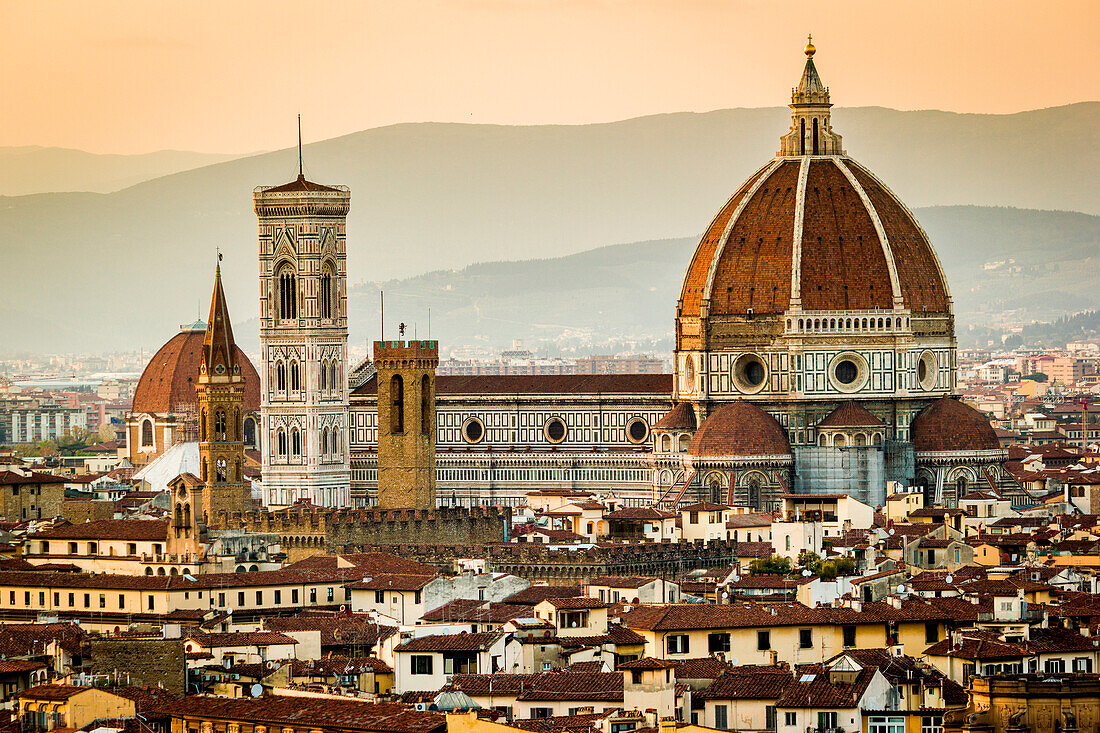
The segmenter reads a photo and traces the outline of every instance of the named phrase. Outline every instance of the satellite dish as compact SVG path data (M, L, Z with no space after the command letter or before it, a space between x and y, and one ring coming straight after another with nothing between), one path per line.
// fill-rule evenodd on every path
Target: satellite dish
M723 591L722 596L723 599L727 599L729 596L728 592L727 591Z
M227 609L226 612L228 615L232 615L233 611L233 610L231 607Z
M258 683L256 683L251 686L250 691L251 696L255 698L261 697L263 692L263 687Z
M802 572L803 577L808 577L812 575L812 572L808 569L804 569Z
M945 582L949 584L953 582L953 576L949 573L945 578Z
M892 536L895 534L895 530L892 528L891 527L888 531L888 533L891 537Z
M897 593L902 593L906 590L904 584L899 584L896 589Z

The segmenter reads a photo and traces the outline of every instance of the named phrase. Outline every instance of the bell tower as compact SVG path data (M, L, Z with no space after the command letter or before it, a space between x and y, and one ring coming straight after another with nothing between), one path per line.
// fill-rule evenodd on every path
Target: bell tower
M350 207L350 189L323 185L305 179L301 166L297 179L285 185L255 188L253 197L259 225L259 240L262 448L263 501L268 506L286 506L302 499L326 507L348 506L350 499L350 455L348 445L349 396L347 374L346 218Z
M378 506L383 509L409 508L431 510L436 507L435 473L436 422L435 409L435 374L439 359L437 341L375 341L374 346L374 364L377 370L378 456Z
M202 488L201 515L194 517L207 526L217 526L222 512L247 511L251 501L251 492L244 479L243 406L244 382L221 280L219 263L216 269L212 301L203 344L198 380L195 388L198 402L200 471Z

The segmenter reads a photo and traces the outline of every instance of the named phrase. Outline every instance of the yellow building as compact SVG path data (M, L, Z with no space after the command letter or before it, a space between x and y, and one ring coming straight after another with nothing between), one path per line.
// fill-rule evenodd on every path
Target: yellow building
M60 684L45 684L27 690L17 695L17 713L24 730L34 730L47 731L59 728L79 729L98 719L113 718L133 718L135 714L135 703L131 700L104 689Z

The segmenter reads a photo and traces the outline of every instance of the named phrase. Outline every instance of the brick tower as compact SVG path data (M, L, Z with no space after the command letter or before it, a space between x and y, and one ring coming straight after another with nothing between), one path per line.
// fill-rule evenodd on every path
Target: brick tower
M349 399L347 379L346 219L350 206L350 191L345 187L328 186L308 181L300 171L296 180L280 186L256 188L254 201L259 227L260 305L262 452L263 501L270 506L288 505L303 499L325 507L347 506L350 500L350 455L347 438Z
M250 490L244 479L243 406L244 382L223 290L219 264L216 270L211 306L203 344L198 380L195 388L198 402L199 442L202 488L202 522L208 526L217 525L222 512L247 511L251 498Z
M437 341L375 341L374 346L374 364L377 370L378 452L378 506L384 509L407 508L434 509L436 505L435 488L435 448L436 444L435 391L435 373L439 362Z

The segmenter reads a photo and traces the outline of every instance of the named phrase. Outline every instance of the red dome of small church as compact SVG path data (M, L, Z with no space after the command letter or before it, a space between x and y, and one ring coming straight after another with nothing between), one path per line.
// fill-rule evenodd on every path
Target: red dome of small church
M944 397L931 403L915 416L910 426L910 439L917 453L932 452L968 452L1001 449L1000 441L986 416L974 408L953 397Z
M194 408L197 404L195 385L198 379L204 343L206 324L199 321L184 327L159 349L146 366L135 389L131 411L135 413L171 413L180 412L188 406ZM240 365L245 384L243 403L245 412L258 411L260 406L260 380L258 374L248 358L240 348L236 346L236 360Z

